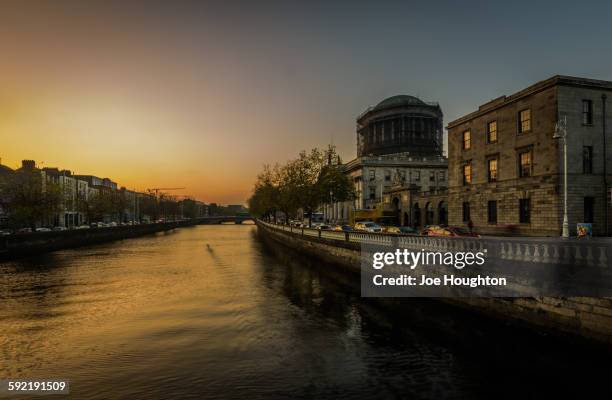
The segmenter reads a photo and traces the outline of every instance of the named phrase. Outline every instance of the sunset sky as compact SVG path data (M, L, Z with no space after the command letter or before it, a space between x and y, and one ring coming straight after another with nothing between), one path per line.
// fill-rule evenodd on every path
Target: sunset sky
M333 142L346 161L355 156L355 117L367 107L391 95L408 94L440 103L447 123L495 97L513 92L557 73L612 80L612 3L504 2L498 6L482 2L359 2L147 1L1 1L0 26L0 155L3 164L18 168L21 159L35 159L39 165L69 169L77 173L109 177L124 186L141 190L153 187L186 186L183 192L206 202L244 203L263 163L283 162L304 149Z

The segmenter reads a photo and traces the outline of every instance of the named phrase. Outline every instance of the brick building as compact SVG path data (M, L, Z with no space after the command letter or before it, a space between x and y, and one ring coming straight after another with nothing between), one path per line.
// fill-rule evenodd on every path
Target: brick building
M612 123L612 114L606 102L612 91L612 82L563 76L554 76L509 96L503 96L482 105L475 111L448 124L448 149L449 171L448 217L450 225L466 226L471 219L476 231L487 234L507 234L560 236L562 227L563 209L563 140L553 138L557 121L566 118L568 143L568 210L570 234L575 235L577 222L592 222L595 234L604 235L612 231L606 222L610 220L608 191L612 161L612 137L608 134Z

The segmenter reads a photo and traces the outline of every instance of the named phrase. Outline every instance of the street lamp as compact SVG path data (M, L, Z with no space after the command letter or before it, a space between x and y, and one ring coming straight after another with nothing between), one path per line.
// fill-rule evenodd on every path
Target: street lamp
M567 162L567 120L564 114L562 121L561 119L556 123L555 127L555 131L553 137L555 139L563 139L564 165L564 209L563 213L562 236L564 238L569 238L569 234L568 213L567 206L568 202L567 198L568 194L568 186L567 181L568 177Z

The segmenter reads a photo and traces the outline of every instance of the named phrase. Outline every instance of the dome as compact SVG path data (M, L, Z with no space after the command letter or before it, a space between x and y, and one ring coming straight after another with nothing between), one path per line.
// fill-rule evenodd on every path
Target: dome
M416 97L408 95L396 95L398 96L393 96L386 99L382 101L375 106L373 110L380 110L388 108L393 108L403 106L428 105L426 103Z

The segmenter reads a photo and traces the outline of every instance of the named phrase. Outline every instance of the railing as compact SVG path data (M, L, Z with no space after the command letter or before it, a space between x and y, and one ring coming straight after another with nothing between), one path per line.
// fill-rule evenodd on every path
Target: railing
M612 258L612 240L608 238L599 238L588 240L549 238L486 237L482 238L462 237L431 237L420 235L408 235L377 233L358 231L334 231L309 228L301 228L270 223L258 220L257 223L274 230L334 241L383 246L416 251L449 252L485 252L487 259L493 259L510 262L516 262L600 267L609 269Z

